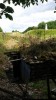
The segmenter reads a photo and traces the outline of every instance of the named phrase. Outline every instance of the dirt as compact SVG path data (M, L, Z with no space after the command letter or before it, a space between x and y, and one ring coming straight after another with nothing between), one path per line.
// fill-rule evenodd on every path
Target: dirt
M10 91L21 96L23 96L23 94L21 93L23 93L20 89L18 85L19 84L13 83L12 83L7 79L1 79L0 77L0 88L1 88L4 90ZM14 99L12 100L21 100L23 99L14 95L13 97L12 94L9 94L5 92L1 91L1 89L0 90L0 100L5 100L5 99L10 100ZM37 89L33 89L30 84L28 90L29 96L30 98L34 98L35 99L40 98L41 93L42 92ZM25 88L25 84L24 84L20 86L23 86L24 90ZM25 100L25 99L24 98L24 100ZM28 100L28 99L27 98L27 100Z

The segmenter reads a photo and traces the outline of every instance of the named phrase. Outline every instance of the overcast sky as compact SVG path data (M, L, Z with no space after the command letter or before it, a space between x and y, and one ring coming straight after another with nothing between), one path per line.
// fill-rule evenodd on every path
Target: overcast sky
M12 6L14 9L14 13L12 14L13 18L13 21L9 20L10 19L5 18L5 16L2 17L2 19L0 19L0 27L2 28L4 32L11 32L13 30L17 30L21 32L25 30L27 28L32 26L36 26L41 22L43 21L46 22L54 20L56 20L56 13L54 13L55 7L56 5L54 0L48 0L48 2L44 2L43 5L40 1L38 6L34 5L35 6L31 5L30 7L26 7L25 9L20 6L15 6L12 4L9 5ZM2 1L3 0L0 0L0 4ZM7 2L6 5L8 5Z

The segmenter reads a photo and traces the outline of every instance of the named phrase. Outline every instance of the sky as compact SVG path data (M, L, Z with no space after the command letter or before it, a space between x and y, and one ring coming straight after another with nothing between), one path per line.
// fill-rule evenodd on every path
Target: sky
M30 7L26 7L25 9L22 7L18 5L19 6L14 6L11 2L10 6L13 7L14 11L15 12L11 15L13 16L13 21L12 21L8 19L3 15L1 20L0 18L0 26L3 30L5 32L13 32L11 31L16 30L22 32L25 30L29 27L34 26L38 26L39 23L44 21L45 22L52 21L56 20L56 13L54 13L55 7L56 5L55 0L48 0L48 2L44 2L43 5L40 1L40 0L39 1L38 6L36 5L33 6L32 4ZM0 0L0 3L2 3L2 0ZM6 5L8 5L7 2Z

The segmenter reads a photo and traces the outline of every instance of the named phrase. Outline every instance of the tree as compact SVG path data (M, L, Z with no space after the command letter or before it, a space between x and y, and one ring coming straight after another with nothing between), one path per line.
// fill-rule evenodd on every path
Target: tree
M0 26L0 32L3 32L2 28Z
M37 27L33 26L32 27L28 27L23 33L24 33L31 30L37 29Z
M9 6L5 6L5 4L1 3L0 4L1 13L0 11L0 17L1 19L3 14L7 17L5 18L10 18L8 19L13 20L12 16L9 14L14 12L13 8Z
M48 28L49 29L56 29L56 19L55 21L51 21L47 22Z
M38 24L38 29L45 29L45 22L42 22Z
M12 7L8 6L5 5L5 4L7 1L9 5L11 2L16 6L17 5L23 5L21 6L25 8L27 5L27 7L31 5L30 4L34 5L34 4L38 5L38 2L39 0L3 0L3 3L0 3L0 7L1 11L0 13L0 17L1 19L3 14L7 17L5 18L10 18L8 19L13 20L13 18L11 14L9 14L14 12L14 11ZM43 4L44 1L49 1L47 0L40 0Z

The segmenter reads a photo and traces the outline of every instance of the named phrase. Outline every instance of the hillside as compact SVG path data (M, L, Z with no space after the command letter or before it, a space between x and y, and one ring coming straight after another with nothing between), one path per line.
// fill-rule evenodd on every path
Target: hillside
M43 40L46 39L44 40L51 38L56 38L56 29L50 29L46 30L42 29L32 29L34 30L30 30L26 32L25 31L25 35L29 37L30 36L40 38L38 39Z
M4 45L5 47L5 48L9 49L16 48L24 44L29 45L27 44L31 44L32 41L33 43L35 38L35 42L39 42L42 41L53 38L56 38L56 29L50 29L45 31L44 29L32 29L34 30L30 30L24 33L25 34L17 32L7 33L4 34L0 32L0 44Z

